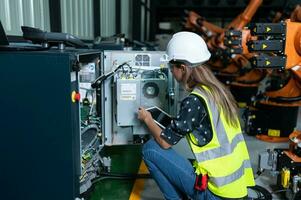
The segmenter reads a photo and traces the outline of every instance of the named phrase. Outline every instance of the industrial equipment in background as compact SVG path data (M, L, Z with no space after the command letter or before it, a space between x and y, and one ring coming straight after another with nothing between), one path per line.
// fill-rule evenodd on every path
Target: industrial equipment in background
M125 37L125 34L114 34L116 35L105 37L101 37L99 36L94 39L93 44L93 49L104 50L122 50L147 51L154 51L158 50L157 44L153 42L143 42L135 40L131 40Z
M251 33L253 30L246 27L240 31L229 30L226 38L227 40L225 43L228 49L228 52L232 52L231 55L240 54L248 59L248 65L244 65L244 67L240 69L240 75L237 77L229 84L231 91L239 103L240 107L244 108L252 104L254 96L266 89L266 88L261 85L271 84L271 87L280 87L285 84L285 76L288 76L289 72L287 71L284 73L280 72L280 73L276 70L266 70L266 68L260 68L252 66L254 56L259 52L248 50L248 46L250 46L250 41L254 41L261 40L262 36L255 34ZM283 7L276 13L271 11L271 17L265 20L266 24L276 23L280 23L290 17L290 15L294 9L301 1L290 0L285 2ZM273 34L270 29L268 30L275 39L277 38L281 43L282 35L280 34ZM268 49L265 43L265 52L268 52L272 47L269 43L269 48ZM267 40L271 40L270 36L266 36ZM280 43L277 45L279 46L282 44ZM256 24L253 21L252 24Z
M271 192L275 193L280 192L283 194L282 197L292 200L296 200L301 198L301 152L301 134L296 132L290 135L290 141L289 148L285 149L268 149L265 151L260 153L259 155L258 176L266 169L270 175L276 177L276 182L272 186L274 191Z
M251 104L253 100L252 97L256 95L261 84L266 81L265 77L270 74L265 69L259 68L252 68L250 60L256 53L248 51L246 41L252 37L252 40L256 40L257 36L251 36L250 31L244 27L249 23L257 9L264 7L267 3L264 1L253 1L249 1L247 6L242 14L237 17L228 25L224 28L221 28L209 22L203 17L192 11L186 11L186 16L185 21L183 24L184 28L199 33L206 41L212 52L213 56L210 63L218 78L230 87L231 91L239 103L239 106L243 108ZM291 0L283 2L283 6L277 12L272 10L270 12L270 18L263 20L266 22L279 22L290 17L291 13L300 2L295 0ZM272 81L279 85L284 83L278 80L274 79ZM254 20L258 20L256 16Z
M209 47L218 47L210 50L218 53L221 49L224 54L218 54L218 60L214 62L221 66L218 72L214 69L218 78L225 83L228 84L240 107L246 108L245 117L246 121L245 130L248 134L257 136L258 138L270 141L287 141L290 134L293 133L296 127L301 98L300 67L300 18L299 20L300 7L296 1L288 1L284 8L282 17L275 16L274 22L282 19L287 16L287 12L295 10L291 14L291 19L277 23L253 23L247 28L241 27L246 24L244 20L238 20L242 16L252 16L260 4L260 1L251 1L243 14L233 21L222 33L204 19L193 12L189 12L185 27L193 29L197 31L207 39ZM286 116L286 119L279 118L279 116ZM218 42L221 45L213 45ZM228 61L228 65L223 61Z
M212 36L208 41L207 44L213 56L209 63L212 69L220 80L226 84L228 84L231 82L243 72L239 71L243 68L248 66L248 60L246 56L240 52L230 52L226 45L235 45L236 41L228 40L227 35L227 31L232 30L236 31L240 31L249 23L250 23L255 14L262 4L263 0L251 0L246 7L242 13L241 13L228 24L223 30L223 32Z
M268 142L278 142L289 141L288 149L269 149L259 154L259 174L265 170L269 170L271 175L277 177L277 181L274 183L272 193L283 192L283 198L296 200L301 198L300 188L301 182L300 172L301 166L301 156L300 152L301 144L301 108L301 99L300 64L301 58L300 47L301 25L299 15L301 7L297 5L290 19L276 23L257 23L249 25L248 36L242 39L243 50L254 54L250 60L253 68L264 70L267 75L261 82L257 95L253 98L246 109L245 118L246 118L245 131L251 135L256 135L257 138Z
M283 141L287 140L290 134L294 132L298 121L298 114L301 104L301 72L300 65L301 61L300 44L301 23L297 21L288 20L278 23L257 23L250 26L251 36L256 36L256 40L251 40L247 41L248 50L256 54L250 59L253 68L266 70L268 75L262 83L257 94L253 100L253 104L248 107L247 116L247 133L256 135L260 139L274 141ZM297 6L296 9L297 13L301 10ZM279 116L287 116L280 120Z

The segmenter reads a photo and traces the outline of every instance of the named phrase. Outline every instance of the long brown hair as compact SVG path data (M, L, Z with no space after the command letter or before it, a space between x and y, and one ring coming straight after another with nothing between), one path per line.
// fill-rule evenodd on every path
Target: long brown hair
M200 90L207 94L209 98L214 100L214 101L218 106L219 112L221 108L224 113L227 123L235 127L239 127L238 114L238 109L237 104L233 96L227 87L217 79L213 73L206 64L204 64L197 67L191 67L187 66L183 76L182 83L187 91L191 92L195 87L199 87ZM206 86L210 90L208 91L199 86L200 85Z

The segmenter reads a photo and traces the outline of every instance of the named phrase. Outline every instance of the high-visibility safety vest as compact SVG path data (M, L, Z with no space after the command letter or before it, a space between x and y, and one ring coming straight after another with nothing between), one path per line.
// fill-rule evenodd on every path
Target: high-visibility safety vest
M212 140L207 144L201 147L197 145L197 141L193 134L191 133L187 135L187 139L194 154L196 159L194 165L196 174L208 175L208 189L213 193L219 196L229 198L240 198L247 195L247 187L256 185L255 184L253 173L251 166L248 152L241 130L240 125L236 128L227 123L225 116L221 108L219 112L216 104L208 99L205 93L197 87L190 93L197 95L205 102L209 116L213 133ZM210 92L208 88L202 87L204 89Z

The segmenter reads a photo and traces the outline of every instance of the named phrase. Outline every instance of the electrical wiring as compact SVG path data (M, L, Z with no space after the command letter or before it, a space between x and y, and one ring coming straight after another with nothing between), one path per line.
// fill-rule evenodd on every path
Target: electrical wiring
M288 189L281 189L283 190L279 190L273 191L270 193L275 194L288 191Z
M107 73L100 76L93 81L93 83L91 83L91 87L93 88L97 88L100 87L101 83L108 78L112 76L121 68L124 70L123 66L126 65L128 65L128 62L125 62L119 65L113 70Z
M151 174L136 174L120 173L100 173L99 176L92 181L92 184L94 184L102 180L109 179L125 180L140 179L144 179L153 178L149 175Z
M253 186L247 188L255 192L256 192L257 196L256 198L250 197L248 197L248 200L272 200L272 194L267 190L261 186L257 185Z

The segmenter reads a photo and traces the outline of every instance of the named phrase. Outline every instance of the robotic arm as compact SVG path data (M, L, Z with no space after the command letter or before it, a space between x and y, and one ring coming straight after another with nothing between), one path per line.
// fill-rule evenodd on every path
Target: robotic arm
M250 133L257 133L256 137L262 140L272 142L280 142L282 139L287 140L289 135L295 133L296 124L298 123L298 110L301 105L301 32L301 23L299 16L301 12L300 6L297 6L295 10L291 15L291 18L279 23L257 23L250 26L250 33L251 37L247 41L247 50L254 55L249 59L254 70L263 70L269 75L261 83L261 88L262 92L257 94L256 98L252 102L252 106L249 107L250 114L256 116L257 120L250 120L252 125ZM260 116L272 122L266 125L259 123ZM279 119L277 115L282 116L284 113L288 115L283 119L279 120L277 124L271 124ZM273 130L278 130L273 134ZM273 116L269 114L274 113ZM282 111L286 110L283 114Z
M291 71L291 75L287 83L281 89L274 91L267 91L264 95L266 98L261 103L285 106L283 105L296 106L301 106L301 39L301 22L293 22L290 18L284 22L278 23L254 24L251 28L251 34L259 36L259 40L251 40L247 43L249 51L253 52L257 52L257 55L251 58L251 62L254 68L287 70ZM299 6L298 6L292 16L298 16L301 10Z
M184 21L185 21L183 24L186 29L189 29L200 33L205 40L206 42L211 36L215 35L220 34L225 30L205 20L205 18L192 11L185 11L186 18L185 16Z
M210 64L214 67L212 68L220 69L221 73L225 73L230 74L237 73L240 68L248 63L248 59L241 55L242 52L237 49L235 49L239 51L232 51L226 45L235 45L235 43L240 41L228 40L229 37L232 37L240 31L249 23L256 12L262 3L262 0L250 0L248 5L242 13L238 16L226 27L224 31L218 35L213 37L209 40L207 44L211 51L217 52L217 59ZM218 60L222 57L223 61ZM223 56L220 56L221 53ZM233 57L233 53L235 56Z
M231 22L227 28L228 29L242 30L251 20L254 15L262 3L262 0L250 0L249 4L248 5L242 13Z
M288 39L284 40L283 37L286 37L286 23L262 23L250 26L250 29L244 29L240 31L231 30L227 31L226 38L224 41L225 45L229 48L231 53L240 53L243 57L245 59L252 61L253 68L247 67L240 69L241 74L234 79L230 84L234 90L241 88L249 89L255 91L261 84L267 80L273 83L268 90L271 91L266 92L269 96L265 98L276 98L279 94L278 89L284 85L288 85L281 93L286 94L296 93L292 96L300 96L295 92L287 88L294 88L299 84L295 82L295 79L291 79L286 82L287 78L287 74L293 73L294 74L299 73L299 67L291 68L295 71L287 70L284 72L279 72L285 68L286 56L283 52L285 47L285 41L290 41L293 43L294 39ZM297 2L287 1L283 9L283 15L279 16L277 13L271 21L276 22L288 15L288 12L292 12L294 7L295 7ZM296 9L291 15L291 21L293 22L300 21L301 17L299 13L299 20L298 17L298 11L301 7L297 5ZM248 102L251 97L247 97L241 101ZM272 65L279 65L274 67L278 67L279 70L271 70L273 69ZM289 98L290 101L295 101L297 98ZM277 100L289 100L286 98L282 98L282 97ZM286 43L288 47L295 45ZM229 65L225 70L231 69ZM255 66L253 65L261 65L261 67ZM292 29L291 25L288 29ZM247 65L239 65L242 66L249 66ZM233 59L234 61L238 56ZM258 52L262 52L259 55ZM275 81L275 77L277 77Z

